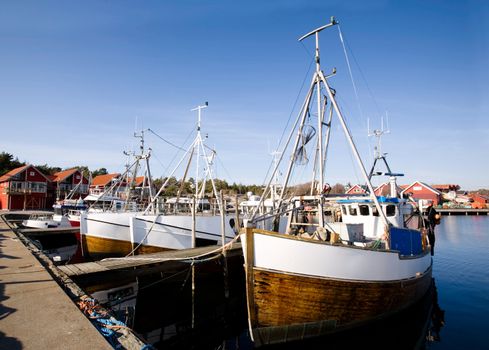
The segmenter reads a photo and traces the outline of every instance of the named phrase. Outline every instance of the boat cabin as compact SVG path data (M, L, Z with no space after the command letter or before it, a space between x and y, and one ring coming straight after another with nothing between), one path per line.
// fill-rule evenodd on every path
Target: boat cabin
M324 204L324 230L319 226L318 205L317 198L304 196L294 200L294 205L289 215L288 232L292 234L305 234L323 240L330 241L330 233L336 233L344 243L363 243L381 238L385 234L385 229L378 211L373 201L364 197L357 198L328 200ZM403 199L396 198L378 197L379 203L389 223L395 227L405 227L405 222L409 221L414 209L412 205Z
M364 236L371 238L380 238L384 233L384 226L381 220L377 208L372 200L367 199L361 200L342 200L338 201L341 207L341 216L342 222L349 224L363 224ZM405 219L412 214L413 208L411 204L402 199L396 198L378 197L379 203L389 223L396 227L403 227Z

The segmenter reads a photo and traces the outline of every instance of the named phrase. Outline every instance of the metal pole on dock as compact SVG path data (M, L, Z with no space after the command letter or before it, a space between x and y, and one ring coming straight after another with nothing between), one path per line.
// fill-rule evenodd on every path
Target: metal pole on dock
M235 201L235 232L238 232L238 234L240 229L239 214L238 195L236 192Z
M192 248L196 248L196 199L194 195L192 198L192 206L191 210L192 216ZM195 266L193 261L191 266L192 272L192 315L191 328L194 329L195 325Z
M224 199L223 192L221 189L220 193L221 215L221 235L223 251L223 259L224 261L223 266L224 288L224 292L225 298L229 298L228 273L227 258L227 254L226 249L224 249L225 243L226 245L225 238L226 238L225 231L225 204Z

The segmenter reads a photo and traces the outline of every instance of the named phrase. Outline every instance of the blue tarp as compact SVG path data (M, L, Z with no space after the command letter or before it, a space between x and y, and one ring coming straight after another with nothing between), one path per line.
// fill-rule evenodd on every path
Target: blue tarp
M422 253L422 248L421 235L420 231L410 229L391 227L390 230L390 248L393 250L398 250L401 255L417 255Z

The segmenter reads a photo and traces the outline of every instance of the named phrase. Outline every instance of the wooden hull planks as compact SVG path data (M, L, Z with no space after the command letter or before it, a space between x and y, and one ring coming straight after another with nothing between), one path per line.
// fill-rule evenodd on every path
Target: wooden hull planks
M120 257L125 256L131 252L136 246L127 241L111 239L86 235L82 236L83 251L85 256L95 259L99 259L109 257ZM141 245L134 254L147 254L170 250L160 247Z
M405 309L420 299L428 290L431 284L431 267L425 273L413 279L385 282L373 282L349 281L312 277L254 268L253 273L254 280L253 284L254 318L250 319L256 344L273 343L301 339L332 332L386 316Z
M118 240L107 238L88 235L83 235L82 241L83 247L83 255L95 259L100 259L110 257L122 257L127 255L132 252L132 250L138 246L134 253L135 255L156 253L166 251L175 250L168 248L160 247L135 243L123 240ZM212 240L207 240L198 238L196 241L196 246L201 247L205 246L216 245L217 242Z

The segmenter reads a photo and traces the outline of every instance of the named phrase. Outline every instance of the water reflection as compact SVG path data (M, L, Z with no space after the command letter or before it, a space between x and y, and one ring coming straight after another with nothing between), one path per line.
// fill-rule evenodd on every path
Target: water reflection
M445 324L445 311L441 309L438 303L438 294L434 279L433 280L433 287L434 291L433 296L433 303L430 324L428 331L426 335L426 340L429 342L437 342L441 341L440 333L441 329Z

